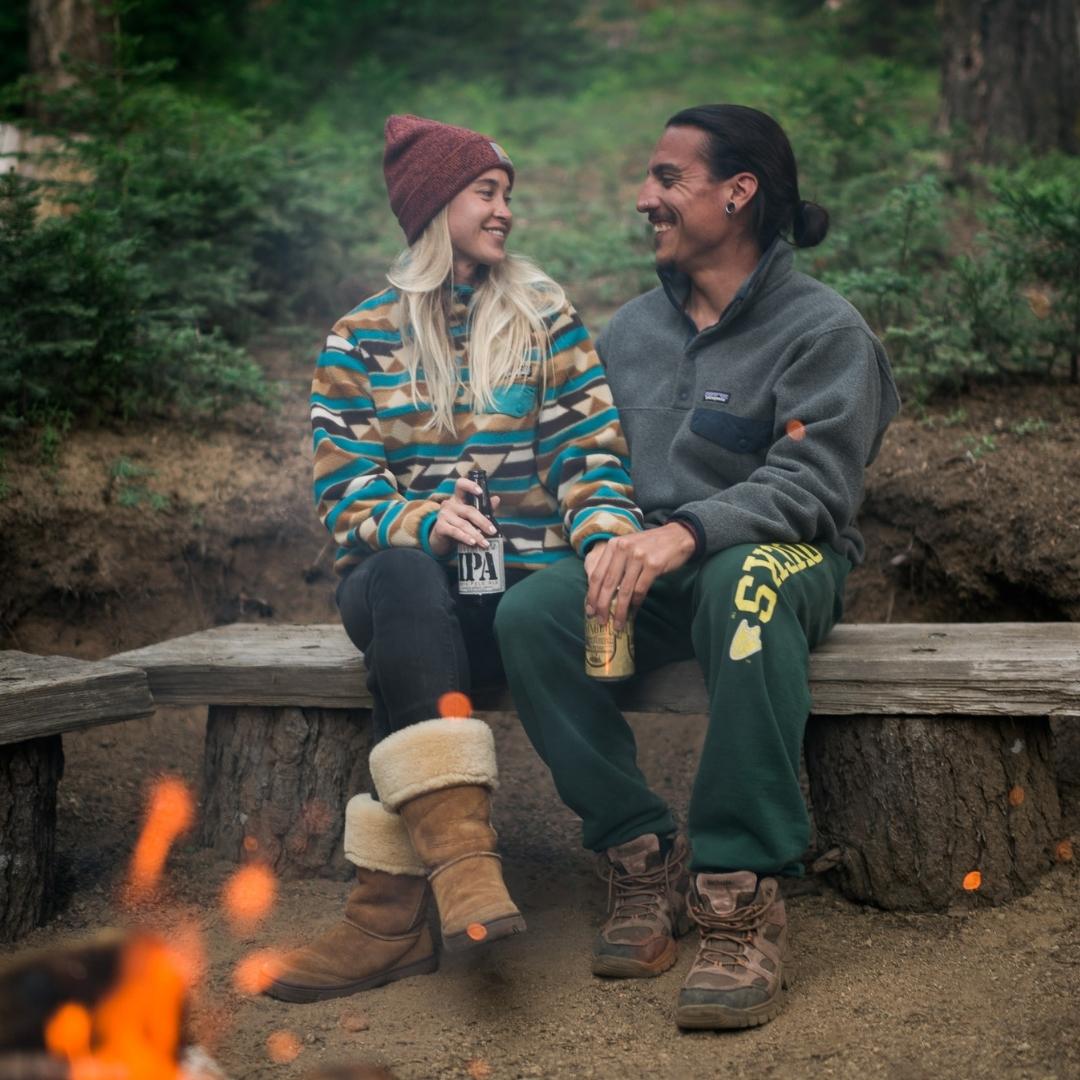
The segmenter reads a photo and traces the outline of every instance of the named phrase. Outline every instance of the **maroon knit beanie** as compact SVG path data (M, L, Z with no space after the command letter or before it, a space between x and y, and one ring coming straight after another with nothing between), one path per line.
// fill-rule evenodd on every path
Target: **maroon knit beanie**
M391 206L410 245L416 241L432 218L474 179L491 168L504 168L513 184L515 173L510 159L498 144L471 130L410 115L392 115L386 120L383 168Z

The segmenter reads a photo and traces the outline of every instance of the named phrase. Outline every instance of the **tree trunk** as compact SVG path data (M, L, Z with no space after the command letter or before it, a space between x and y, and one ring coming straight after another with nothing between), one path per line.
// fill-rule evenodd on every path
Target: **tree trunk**
M807 728L806 753L820 848L839 848L835 874L845 895L889 909L940 910L962 900L1000 903L1030 892L1052 860L1061 825L1048 720L1037 718L903 717L815 717Z
M211 706L208 715L204 764L203 842L230 860L258 857L284 878L327 877L346 879L352 871L343 854L344 810L351 795L372 790L367 761L373 741L369 710Z
M50 912L53 888L57 784L63 772L63 754L60 734L0 746L0 941L11 942L44 922Z
M954 154L954 164L960 168L973 161L992 162L1007 156L1010 144L1024 146L1038 152L1060 149L1072 154L1080 151L1080 51L1076 0L939 0L943 48L941 87L944 126L961 141Z
M30 73L38 79L37 100L32 104L39 115L46 111L41 99L66 88L77 81L77 75L72 69L72 64L87 63L104 66L110 60L110 14L100 0L29 0L29 21L28 61Z

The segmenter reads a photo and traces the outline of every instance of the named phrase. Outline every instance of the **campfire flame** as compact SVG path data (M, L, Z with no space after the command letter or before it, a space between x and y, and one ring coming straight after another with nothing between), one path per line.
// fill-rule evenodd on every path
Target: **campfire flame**
M185 979L169 949L161 941L148 935L134 935L125 945L121 954L119 979L115 988L91 1009L71 1002L61 1007L45 1025L45 1040L47 1052L68 1062L71 1080L180 1080L179 1052L181 1020L186 994Z

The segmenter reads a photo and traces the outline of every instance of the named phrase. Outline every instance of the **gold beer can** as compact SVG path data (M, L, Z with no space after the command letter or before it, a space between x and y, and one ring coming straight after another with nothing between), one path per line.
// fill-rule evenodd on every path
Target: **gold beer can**
M635 674L634 651L633 614L630 614L622 631L616 631L613 616L604 621L596 617L585 616L585 672L598 680L611 681L627 680Z

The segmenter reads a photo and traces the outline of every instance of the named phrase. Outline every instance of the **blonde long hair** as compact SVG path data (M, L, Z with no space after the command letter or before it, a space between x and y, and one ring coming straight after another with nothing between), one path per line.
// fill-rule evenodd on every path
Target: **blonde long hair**
M527 258L509 253L503 261L492 265L473 294L468 313L468 389L477 408L492 408L494 388L513 382L526 359L544 360L551 340L546 317L560 310L566 300L562 288ZM401 294L404 310L402 337L405 359L410 375L414 402L418 402L417 375L422 364L432 416L427 426L455 433L453 409L461 382L447 319L448 296L444 286L453 284L453 251L448 222L448 210L445 206L426 228L420 237L396 259L386 278Z

